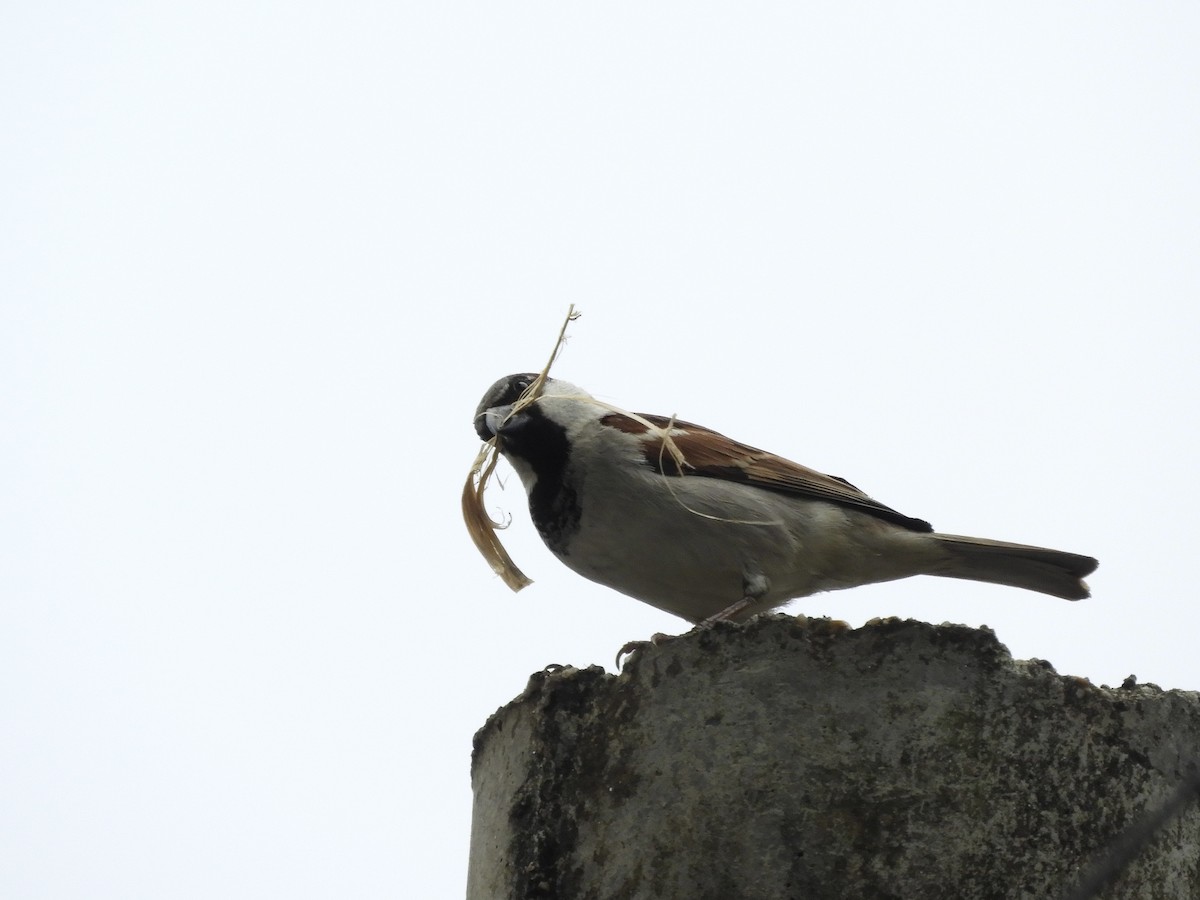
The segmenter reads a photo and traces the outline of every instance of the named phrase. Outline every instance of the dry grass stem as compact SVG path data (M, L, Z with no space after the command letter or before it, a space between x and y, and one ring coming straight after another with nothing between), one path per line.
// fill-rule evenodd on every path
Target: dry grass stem
M497 531L507 527L508 521L495 521L487 514L484 503L484 494L500 457L494 437L482 446L469 472L462 493L462 509L464 521L475 546L508 587L515 592L533 583L516 565L500 541ZM556 360L565 342L567 327L580 315L572 304L563 323L548 362L531 385L522 394L513 406L510 416L536 401L542 394L550 368Z

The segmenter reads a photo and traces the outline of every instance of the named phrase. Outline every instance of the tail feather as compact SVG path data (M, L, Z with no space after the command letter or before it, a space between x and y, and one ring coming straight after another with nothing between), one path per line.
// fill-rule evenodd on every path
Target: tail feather
M933 535L947 553L943 565L928 574L993 583L1022 588L1070 600L1080 600L1091 595L1082 579L1097 569L1098 561L1092 557L1044 548L978 538L937 533Z

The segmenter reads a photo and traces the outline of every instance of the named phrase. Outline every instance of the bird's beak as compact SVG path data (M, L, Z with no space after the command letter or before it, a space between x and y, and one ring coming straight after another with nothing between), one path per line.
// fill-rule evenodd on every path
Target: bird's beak
M511 413L512 404L490 408L483 411L476 417L475 424L476 430L481 439L485 441L499 434L502 426Z

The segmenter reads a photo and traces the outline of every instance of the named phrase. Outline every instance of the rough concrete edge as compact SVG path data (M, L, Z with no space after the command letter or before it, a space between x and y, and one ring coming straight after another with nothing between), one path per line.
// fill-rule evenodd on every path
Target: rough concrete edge
M1134 697L1171 694L1200 696L1196 690L1164 689L1152 682L1140 683L1132 673L1120 686L1094 685L1087 677L1059 674L1050 661L1042 659L1015 660L993 630L985 626L978 628L948 622L935 624L913 619L887 618L870 620L858 629L841 620L770 613L758 616L744 624L719 623L708 629L696 629L668 639L666 643L691 642L702 646L713 641L724 641L742 635L749 637L763 631L783 627L789 637L800 637L819 650L840 639L870 635L884 638L911 629L927 631L936 638L975 646L981 660L997 668L1008 665L1021 674L1037 678L1053 676L1078 689L1089 689L1111 697L1128 700ZM638 673L664 647L647 642L637 646L627 658L619 673L609 673L601 666L594 664L582 669L569 665L553 665L531 674L522 692L497 709L473 736L472 770L486 740L499 729L500 718L516 707L542 703L548 691L583 690L593 687L605 690L616 684L635 681Z

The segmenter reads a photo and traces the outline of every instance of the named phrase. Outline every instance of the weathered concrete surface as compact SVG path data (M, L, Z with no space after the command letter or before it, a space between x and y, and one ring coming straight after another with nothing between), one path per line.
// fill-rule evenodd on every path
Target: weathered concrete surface
M1056 898L1064 895L1096 852L1145 811L1169 796L1200 754L1200 694L1140 686L1110 690L1055 673L1048 663L1014 661L990 631L892 620L851 630L842 623L771 615L742 626L724 625L636 652L618 677L597 668L535 674L523 694L494 715L476 736L472 775L475 798L468 885L468 900L511 898L736 900L740 898ZM1193 802L1124 872L1106 898L1200 898L1200 811Z

